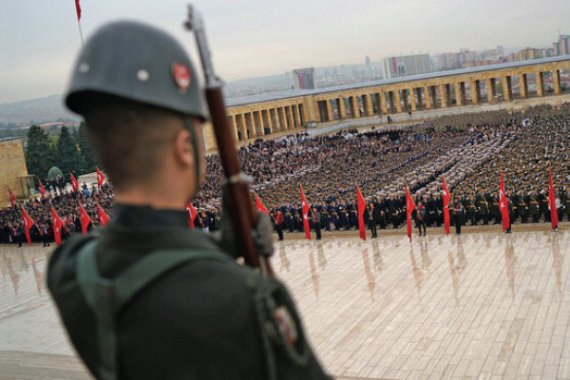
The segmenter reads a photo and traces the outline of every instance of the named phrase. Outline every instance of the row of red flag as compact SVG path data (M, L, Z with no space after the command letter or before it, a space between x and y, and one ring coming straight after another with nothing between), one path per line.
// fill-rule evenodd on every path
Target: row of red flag
M509 201L506 195L504 180L501 171L499 190L499 204L502 220L503 233L510 229ZM366 240L366 226L364 220L366 205L364 197L358 185L356 187L359 234L362 240ZM444 177L442 181L443 212L445 233L450 234L450 216L449 207L451 196ZM301 208L306 239L311 240L311 233L309 221L310 206L304 193L302 185L300 185ZM552 175L549 171L549 204L551 215L551 225L553 230L557 229L558 223L558 214L556 206ZM405 189L407 234L412 241L412 214L416 207L407 185ZM61 244L61 230L64 224L52 206L51 215L54 237L56 244ZM30 230L35 223L23 206L22 214L26 239L31 244ZM80 220L83 234L86 234L91 218L79 202ZM195 220L198 213L190 201L186 207L189 217L189 228L195 228ZM97 203L97 209L100 225L106 225L110 219L101 206ZM255 198L256 208L263 213L270 216L269 211L256 194ZM97 169L98 186L100 187L105 179L104 175ZM8 189L12 206L16 206L16 199L12 191ZM71 174L72 185L75 192L79 185ZM43 196L45 190L41 191L43 187L40 180L40 190Z
M64 223L52 206L51 208L51 220L54 240L57 245L61 245L61 234ZM30 232L32 227L37 224L30 216L23 206L21 208L25 237L28 244L32 244ZM82 233L87 234L89 225L92 221L90 216L82 205L78 203ZM107 225L111 219L101 206L97 203L97 211L100 225ZM38 230L40 234L44 233L39 229Z
M510 224L509 201L506 195L505 186L502 173L500 171L499 200L499 204L502 220L502 225L503 233L510 229ZM364 220L364 215L366 207L365 200L358 185L356 186L357 204L357 211L359 234L362 240L366 240L366 226ZM449 235L451 221L449 207L451 200L451 195L449 191L444 177L442 177L442 187L443 209L444 225L445 233ZM549 193L548 198L551 217L551 222L552 230L556 230L558 226L558 214L552 176L552 174L549 170ZM309 222L309 218L310 206L304 193L302 185L300 185L301 208L305 235L308 240L311 240L311 234ZM407 186L405 187L406 207L407 237L412 241L412 214L416 207L412 197ZM256 207L259 211L269 215L269 211L263 204L260 198L256 194Z

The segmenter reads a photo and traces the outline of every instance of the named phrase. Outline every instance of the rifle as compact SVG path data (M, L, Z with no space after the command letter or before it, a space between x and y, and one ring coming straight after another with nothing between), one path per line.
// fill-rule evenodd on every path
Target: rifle
M257 225L257 215L254 211L251 203L248 180L240 168L239 158L237 154L235 136L228 123L222 89L222 82L215 73L206 37L203 19L199 13L189 4L187 19L184 24L185 28L194 34L205 78L205 92L219 154L227 184L232 207L231 217L238 244L243 249L243 257L246 264L255 268L259 268L264 275L273 276L273 272L267 257L259 257L255 246L251 230Z

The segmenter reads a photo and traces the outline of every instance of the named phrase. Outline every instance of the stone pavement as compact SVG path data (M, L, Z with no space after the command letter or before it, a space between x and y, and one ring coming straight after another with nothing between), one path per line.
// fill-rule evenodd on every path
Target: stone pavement
M474 232L460 237L440 235L415 236L412 243L403 235L382 236L376 240L363 242L353 237L341 237L320 241L288 240L278 243L273 263L278 274L292 291L300 309L312 344L329 372L342 380L443 378L570 379L570 336L567 332L570 319L570 290L568 282L570 270L570 231L554 233L539 231L508 234ZM0 379L80 379L89 377L73 353L44 286L44 270L49 250L38 246L19 248L1 246L0 255Z

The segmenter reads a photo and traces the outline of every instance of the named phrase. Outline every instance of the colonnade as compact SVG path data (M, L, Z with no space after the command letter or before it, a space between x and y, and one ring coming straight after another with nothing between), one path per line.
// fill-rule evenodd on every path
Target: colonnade
M279 133L296 133L310 122L318 123L402 113L412 113L417 111L488 103L505 102L531 97L556 96L562 94L561 75L562 70L570 70L570 58L552 62L523 65L517 67L485 69L478 68L472 72L462 70L439 73L433 73L433 77L419 76L402 77L400 81L381 81L374 84L355 85L351 88L325 88L305 95L268 101L247 103L228 107L228 121L236 136L236 140L242 142Z
M241 141L250 140L280 132L294 132L305 125L304 107L302 103L293 103L293 104L269 107L265 104L263 108L253 109L254 107L246 112L236 113L229 112L228 119L229 125L235 133L236 140Z

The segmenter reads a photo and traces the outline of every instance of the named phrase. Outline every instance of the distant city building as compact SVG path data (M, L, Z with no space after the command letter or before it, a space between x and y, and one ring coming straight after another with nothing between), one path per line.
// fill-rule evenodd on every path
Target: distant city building
M478 57L478 55L476 51L472 51L468 49L461 49L459 53L458 54L458 60L460 67L472 67L477 65Z
M429 54L420 54L418 55L411 55L395 57L389 57L384 59L385 78L393 78L411 75L421 74L431 72L433 71L432 63Z
M435 60L436 66L438 70L450 70L460 68L458 53L443 53L435 56Z
M293 70L293 78L294 88L301 89L315 89L315 77L314 79L315 67L305 68L297 69Z
M558 42L553 43L553 47L554 55L565 55L570 54L570 35L560 35L559 38Z
M528 60L540 58L543 58L545 53L545 49L539 49L527 47L527 48L520 51L516 53L516 60L519 61L524 60Z
M438 70L449 70L470 67L478 66L485 62L485 64L491 63L500 62L499 56L500 58L503 54L502 46L498 46L497 49L489 50L482 52L482 57L480 60L477 52L466 49L462 49L458 52L443 53L435 56L435 62Z
M504 50L502 46L497 46L497 48L495 49L484 50L484 51L478 53L478 57L477 58L482 61L492 61L499 62L503 59L504 55Z

